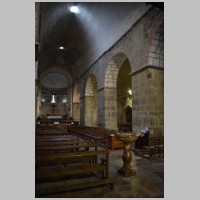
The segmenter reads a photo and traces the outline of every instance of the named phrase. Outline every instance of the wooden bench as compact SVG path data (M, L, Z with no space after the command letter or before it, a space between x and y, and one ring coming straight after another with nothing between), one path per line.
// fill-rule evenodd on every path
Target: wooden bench
M54 161L56 167L52 168L47 168L36 170L35 177L36 175L36 180L50 178L61 177L69 175L85 174L87 173L102 172L102 178L108 178L109 174L109 150L96 150L92 151L72 152L69 153L59 154L58 154L36 155L36 166L38 162L50 161ZM100 155L105 157L104 161L99 162L99 159L95 159L95 163L93 159ZM75 164L71 161L76 158L80 161L74 165Z
M104 148L108 148L108 134L109 136L112 130L110 130L103 128L95 127L77 126L69 126L68 129L69 133L72 133L83 139L90 140L98 144L98 146L100 146Z
M36 186L36 197L56 198L63 197L63 193L67 193L68 192L82 189L86 189L95 187L99 186L106 185L110 186L111 190L114 190L114 179L113 179L107 178L109 179L103 179L96 181L87 182L74 184L72 186L71 184L67 186L63 187L59 186L60 187L54 187L40 188Z
M152 137L148 139L148 144L143 147L143 155L148 154L150 158L153 157L153 158L160 157L164 157L164 137Z
M36 143L49 142L47 143L52 142L59 142L64 141L62 142L71 141L78 141L81 139L76 136L68 135L59 135L55 136L57 135L42 136L37 136L36 134L35 141Z
M113 191L114 187L114 179L109 179L109 150L105 149L103 150L99 150L80 152L74 152L62 154L36 155L36 165L40 162L50 161L54 161L54 168L43 168L36 170L35 174L36 182L36 197L59 197L60 193L88 188L96 187L98 186L105 185L109 186ZM52 182L55 180L58 182L60 177L63 181L64 178L68 178L75 175L78 175L95 174L101 173L101 177L95 180L89 181L85 177L84 182L71 184L67 187L63 187L59 186L55 187L40 187L41 181ZM97 156L101 156L98 158L97 160Z
M70 140L62 141L63 140L59 141L53 141L55 140L51 141L53 140L48 141L44 140L45 141L36 141L35 145L37 146L35 147L42 146L55 146L70 145L74 145L87 144L91 144L91 143L90 141L78 140L80 139L76 140L72 139L74 140Z
M36 154L41 153L46 153L50 152L54 153L69 152L76 151L80 151L80 149L89 150L90 146L91 147L97 148L97 145L95 144L81 144L73 143L75 144L68 145L64 145L60 146L62 145L48 146L36 146L36 150L35 148Z

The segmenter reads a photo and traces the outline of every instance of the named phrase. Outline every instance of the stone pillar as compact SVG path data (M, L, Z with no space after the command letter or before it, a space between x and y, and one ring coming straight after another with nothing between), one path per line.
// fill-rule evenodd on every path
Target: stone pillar
M151 136L159 136L164 135L164 72L162 68L148 66L132 74L132 86L133 96L132 94L133 100L132 98L133 111L132 116L133 130L138 130L143 129L148 126L151 130Z
M110 88L106 87L108 88L104 88L104 100L102 108L104 113L104 117L105 123L104 121L105 127L105 128L114 130L118 130L117 121L117 92L116 88Z
M164 69L150 69L149 72L151 74L151 78L149 79L150 91L150 117L151 115L150 122L151 126L153 130L153 131L150 132L153 133L153 136L163 136L164 134Z
M75 121L80 121L80 103L73 103L72 108L72 116Z
M94 127L95 125L95 118L94 120L96 107L95 105L94 98L93 96L85 96L85 126L87 126Z
M72 116L72 105L73 107L72 102L72 88L70 87L68 88L67 89L67 97L68 103L67 101L68 107L68 113L71 118Z
M85 125L85 97L83 96L84 97L80 97L80 125L83 126Z
M40 114L41 116L42 102L41 104L42 93L42 89L40 85L41 84L37 84L37 118Z
M37 121L37 117L38 113L37 115L37 109L38 103L37 103L38 89L37 80L35 80L35 127L36 125Z
M35 41L36 43L39 42L39 36L40 22L40 2L35 2Z
M102 128L105 128L105 102L104 89L101 89L97 91L98 103L98 126Z

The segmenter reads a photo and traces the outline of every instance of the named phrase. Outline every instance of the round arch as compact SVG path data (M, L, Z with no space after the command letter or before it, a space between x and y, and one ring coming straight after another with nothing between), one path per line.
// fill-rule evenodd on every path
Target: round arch
M132 89L131 80L130 74L132 69L128 58L126 54L122 52L118 52L118 53L114 55L108 64L107 67L105 75L104 85L105 105L105 114L104 112L105 120L105 128L107 128L117 130L119 129L119 124L124 123L125 125L126 121L126 120L123 116L119 117L121 111L126 117L126 109L127 105L132 107L132 100L131 95L128 95L128 88L131 92ZM122 84L120 88L124 90L121 94L118 90L120 84ZM126 84L125 89L123 88L123 84ZM124 80L119 81L118 78L122 79ZM130 122L130 119L128 119L128 122ZM129 103L126 102L129 100ZM131 122L130 125L131 127Z

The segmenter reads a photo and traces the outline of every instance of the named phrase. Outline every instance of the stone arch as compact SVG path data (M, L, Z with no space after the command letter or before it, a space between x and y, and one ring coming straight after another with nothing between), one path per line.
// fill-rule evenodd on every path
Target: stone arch
M85 94L85 123L83 123L87 126L91 126L95 127L98 126L98 106L97 89L97 82L96 78L94 74L91 74L88 78L86 83Z
M69 86L71 85L73 81L72 80L72 76L68 70L66 69L64 65L53 65L49 66L45 69L47 70L43 70L39 73L39 77L38 77L40 81L48 74L52 73L56 73L61 74L67 79Z
M77 82L74 86L73 94L72 107L72 116L75 122L76 121L80 121L80 87L78 83Z
M125 62L127 61L129 64L130 68L129 73L131 73L131 66L126 54L121 52L120 52L115 55L112 58L108 64L105 75L104 86L104 91L105 99L104 106L102 106L104 111L105 121L105 128L113 129L114 130L118 130L118 122L117 120L118 116L118 112L117 107L118 109L117 90L117 81L120 69ZM130 89L131 87L131 82L130 84ZM129 75L128 73L127 76ZM130 79L131 81L131 76Z
M108 65L105 76L105 80L104 85L105 87L109 87L116 88L116 84L118 72L120 67L122 64L127 58L126 54L119 52L121 53L116 54L111 60Z
M118 127L122 124L123 127L125 123L126 126L132 127L132 112L131 113L131 117L129 117L129 119L131 118L131 121L126 119L126 108L129 107L130 107L132 111L132 94L131 95L132 89L132 80L129 74L131 73L131 69L130 64L128 59L127 58L124 62L120 67L117 79L117 117ZM125 128L125 130L130 130L130 128Z
M72 91L70 86L72 85L72 77L70 72L66 69L65 65L59 64L53 64L51 65L46 66L45 71L44 69L40 71L39 72L39 76L38 78L41 85L42 85L42 83L45 78L46 77L50 76L51 77L50 80L53 79L53 75L55 75L55 81L52 81L52 82L48 88L51 89L57 87L55 88L59 89L59 87L67 89L65 95L67 95L67 104L65 107L64 104L59 103L59 104L56 109L57 110L56 113L60 115L61 114L72 116ZM47 106L45 109L47 114L50 113L51 109ZM63 80L64 80L65 84L63 86ZM47 80L47 84L48 86L48 82ZM55 82L56 84L53 83Z

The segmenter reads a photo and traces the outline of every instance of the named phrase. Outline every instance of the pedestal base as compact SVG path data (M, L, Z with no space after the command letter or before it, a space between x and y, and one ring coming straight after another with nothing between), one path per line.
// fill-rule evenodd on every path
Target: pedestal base
M135 175L136 175L136 171L133 169L127 169L121 168L122 169L118 170L118 173L124 175L125 177L129 177Z
M134 134L123 133L120 133L116 134L116 136L118 139L124 143L124 151L122 157L123 163L123 167L119 170L117 171L121 174L127 177L132 176L136 174L136 172L133 168L131 161L132 161L132 153L131 146L133 142L137 139L137 136Z

